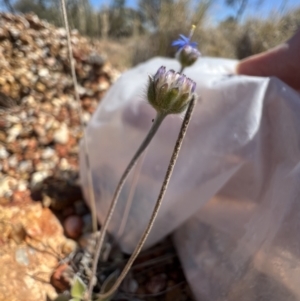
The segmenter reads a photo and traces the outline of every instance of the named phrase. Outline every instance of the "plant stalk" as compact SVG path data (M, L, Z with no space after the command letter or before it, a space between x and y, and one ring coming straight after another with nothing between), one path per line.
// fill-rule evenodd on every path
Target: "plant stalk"
M123 174L118 184L116 189L111 203L103 225L100 232L100 236L97 243L96 248L95 256L93 262L91 277L89 284L87 295L87 300L89 300L92 294L93 286L93 279L96 273L98 262L104 239L107 229L115 208L119 196L122 188L132 168L136 165L137 161L141 155L145 150L149 144L156 133L162 122L167 115L161 113L157 113L157 115L147 135L135 154L128 165Z
M83 116L80 99L78 91L78 87L74 60L72 50L72 45L70 35L70 31L69 26L66 9L66 5L65 0L61 0L61 5L64 23L66 29L66 33L68 49L69 58L70 62L71 74L74 87L75 97L76 101L78 105L78 112L80 120L82 130L84 133L84 123ZM88 150L86 138L87 137L83 136L84 153L87 166L87 173L88 191L90 199L92 216L92 220L93 232L97 232L97 223L96 210L94 190L93 186L91 170L89 162Z
M129 259L122 272L114 284L109 291L103 294L98 295L98 301L104 300L113 295L118 288L121 283L124 279L129 271L133 263L139 254L151 230L159 210L168 185L176 162L177 158L190 121L192 116L193 111L195 106L196 100L195 95L191 101L186 112L175 146L162 186L157 200L151 217L147 226L135 249L133 253Z

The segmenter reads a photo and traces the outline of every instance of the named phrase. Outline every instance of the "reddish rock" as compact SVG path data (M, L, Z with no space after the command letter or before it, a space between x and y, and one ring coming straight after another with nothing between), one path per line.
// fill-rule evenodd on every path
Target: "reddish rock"
M76 145L77 145L77 141L76 141L75 137L71 136L69 136L69 141L68 139L67 145L68 147L72 147Z
M61 264L63 265L58 266L55 270L51 277L50 281L53 286L60 292L62 292L70 288L70 284L64 276L63 273L67 270L68 266L67 264Z
M82 233L83 225L83 221L81 217L76 215L71 215L66 218L63 224L64 225L64 229L67 236L73 239L75 239L79 238Z
M48 295L51 300L55 299L57 294L50 282L50 278L53 272L54 267L58 265L58 257L60 253L61 246L66 240L63 234L62 228L59 222L52 212L48 209L43 209L40 203L28 203L21 206L0 206L0 232L1 250L0 263L1 269L0 278L0 282L5 289L0 290L0 300L9 300L14 301L18 300L35 301L46 300ZM11 231L14 227L14 232Z
M37 139L35 138L30 138L29 140L28 138L27 145L27 149L32 151L37 149L38 143Z
M17 203L21 203L30 202L31 200L30 195L30 191L28 190L24 190L26 191L14 191L12 196L11 198L11 202L16 204Z
M63 158L65 158L67 155L69 151L68 147L67 145L57 144L56 143L55 148L56 152L58 156L58 157Z

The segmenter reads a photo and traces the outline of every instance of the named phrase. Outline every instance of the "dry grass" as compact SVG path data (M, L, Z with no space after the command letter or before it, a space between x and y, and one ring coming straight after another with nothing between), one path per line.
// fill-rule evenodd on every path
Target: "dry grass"
M300 26L300 8L289 12L284 15L272 14L266 20L250 18L242 24L238 24L233 21L226 21L214 27L205 25L205 13L203 8L202 14L194 35L194 40L199 42L200 51L206 56L217 57L241 59L254 54L262 52L275 46L289 39L297 30ZM113 65L121 70L125 69L147 60L154 56L158 56L174 57L175 49L170 46L171 42L178 37L179 33L188 34L190 26L190 22L183 18L187 14L178 7L173 7L173 10L164 9L161 14L165 17L160 20L160 29L157 33L119 40L108 40L102 41L104 51ZM181 11L176 22L171 16L177 11Z
M198 37L201 42L201 49L204 55L212 56L216 56L241 59L254 54L262 52L288 40L297 30L300 26L300 9L288 13L283 16L275 15L277 14L270 15L268 19L263 20L252 18L248 19L242 26L229 21L221 24L216 28L208 28L198 35Z
M117 69L121 71L123 71L131 67L132 65L131 60L133 59L131 58L132 54L131 53L134 46L134 39L132 38L124 38L118 40L108 39L103 40L105 39L100 40L99 47L101 51L101 55L108 59L111 64Z

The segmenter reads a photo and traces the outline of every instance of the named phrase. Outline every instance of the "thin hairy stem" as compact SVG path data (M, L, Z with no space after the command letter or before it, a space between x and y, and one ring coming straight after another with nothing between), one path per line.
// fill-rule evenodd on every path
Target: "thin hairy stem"
M179 73L182 74L185 68L185 67L181 65L181 69L180 69Z
M151 217L147 226L132 255L131 256L128 261L120 275L114 284L109 291L104 294L98 295L98 300L104 300L109 297L113 295L118 288L121 283L124 279L129 271L133 263L139 254L150 232L156 218L159 210L168 185L179 153L180 149L188 127L188 125L191 119L193 110L195 106L196 100L194 96L189 105L186 113L179 133L169 165L156 203Z
M66 9L65 0L61 0L61 4L63 16L63 19L65 24L67 39L68 50L70 63L71 72L74 88L75 96L78 106L78 112L81 124L82 130L84 132L84 123L81 105L78 89L76 73L75 68L75 63L73 57L71 40L70 35L70 31ZM93 186L91 170L89 160L87 148L87 144L85 136L83 136L83 142L85 158L87 167L88 187L88 191L90 199L91 205L92 219L93 231L96 232L97 230L97 223L96 210L94 190Z
M97 243L96 250L93 261L92 272L87 295L87 300L89 300L91 296L94 284L93 279L96 273L98 262L104 239L107 229L115 208L119 196L122 188L130 172L137 162L142 153L143 153L151 141L160 126L166 115L158 113L151 127L149 132L128 165L123 174L119 182L115 191L114 195L104 222L101 228L100 236Z

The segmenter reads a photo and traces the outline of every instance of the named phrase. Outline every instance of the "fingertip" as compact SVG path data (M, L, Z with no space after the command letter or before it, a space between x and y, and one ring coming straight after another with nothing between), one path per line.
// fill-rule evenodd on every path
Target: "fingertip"
M300 67L294 56L288 52L288 48L286 45L282 45L271 50L245 59L239 62L236 67L236 74L242 75L253 76L265 77L274 76L278 78L295 89L299 91L300 83L299 79L300 75Z
M250 61L250 64L248 59L239 62L236 67L236 74L243 75L252 75L254 71Z
M245 59L239 62L236 68L236 70L237 74L253 76L268 76L272 71L273 66L272 65L272 61L270 58L270 54L268 53L261 53L263 54L258 54Z

